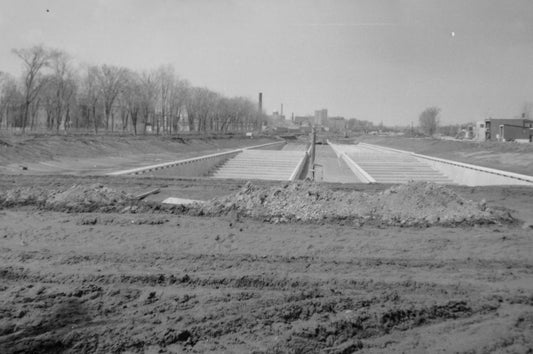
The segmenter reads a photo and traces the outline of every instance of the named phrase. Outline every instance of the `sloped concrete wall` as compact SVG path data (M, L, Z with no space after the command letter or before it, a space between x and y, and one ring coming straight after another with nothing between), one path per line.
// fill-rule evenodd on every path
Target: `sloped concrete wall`
M524 185L533 187L533 176L524 175L506 171L488 168L480 166L418 154L412 152L389 148L371 144L359 143L363 146L375 149L388 150L409 154L413 156L437 170L441 172L456 183L469 186L504 185Z
M414 154L415 157L431 166L435 169L440 171L456 183L469 186L505 185L525 185L533 187L533 177L525 175L514 174L514 173L486 168L479 166L460 163L448 160L443 160L425 156Z

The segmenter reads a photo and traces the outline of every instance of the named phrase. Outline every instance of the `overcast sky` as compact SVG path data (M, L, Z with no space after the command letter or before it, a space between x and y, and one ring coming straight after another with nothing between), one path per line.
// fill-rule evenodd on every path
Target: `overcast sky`
M178 74L197 86L205 86L229 96L246 96L256 100L258 92L263 91L264 106L269 114L284 102L284 114L304 115L325 107L330 114L369 120L390 125L404 125L417 120L420 112L427 106L440 106L443 124L480 120L488 116L508 118L519 115L525 101L533 102L533 0L338 0L99 0L0 0L0 70L19 75L22 66L10 50L40 44L66 50L80 63L121 65L134 69L151 69L163 64L173 64Z

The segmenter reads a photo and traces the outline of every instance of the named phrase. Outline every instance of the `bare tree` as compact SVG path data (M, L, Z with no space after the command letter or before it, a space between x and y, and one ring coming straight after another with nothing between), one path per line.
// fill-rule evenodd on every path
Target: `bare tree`
M239 130L246 130L245 123L250 116L254 115L255 111L255 106L249 99L242 97L235 97L231 98L225 98L222 102L223 111L222 118L219 130L225 132L232 130L232 131Z
M68 129L69 121L68 123L71 99L76 90L76 84L74 78L74 70L72 66L70 56L66 53L62 51L53 51L51 55L52 78L51 78L50 83L52 84L55 96L56 131L59 131L61 125Z
M13 53L19 57L23 62L24 66L23 79L23 86L24 104L22 124L22 132L24 132L26 127L30 110L30 105L34 102L43 86L44 82L42 79L42 70L48 66L50 58L50 52L42 46L35 46L28 49L14 49Z
M206 88L196 87L191 89L191 93L187 103L187 110L189 122L189 126L191 130L201 131L205 132L212 128L215 106L217 101L220 96L216 93Z
M440 108L436 107L428 107L420 114L419 119L419 126L421 130L425 135L429 136L433 136L436 132L439 124L439 120Z
M100 96L100 89L98 81L98 66L88 66L85 74L82 79L82 80L79 100L83 107L81 111L85 113L85 126L88 127L92 124L96 135L98 133L98 129L100 125L100 116L97 110L99 102L101 101Z
M186 111L190 130L205 132L247 130L259 128L264 117L257 109L256 104L246 97L226 97L207 88L192 87L187 81L177 76L172 65L161 66L155 71L136 72L123 68L109 65L87 66L79 76L68 54L62 51L44 49L41 45L32 48L12 51L24 61L24 84L19 92L12 84L7 85L4 78L0 99L0 125L3 123L26 128L29 123L32 130L37 123L40 112L45 111L47 118L46 127L50 130L59 131L63 126L66 132L74 121L76 127L94 128L96 134L103 127L114 132L116 116L120 117L122 131L128 131L130 122L136 135L139 119L144 123L144 133L150 124L157 133L171 134L178 131L180 119Z
M156 130L157 134L160 134L160 130L162 126L164 132L167 132L169 123L168 121L169 103L174 85L175 77L174 68L170 65L166 65L160 67L157 71L156 77L157 83L159 87L158 93L159 109L159 114L157 115Z
M178 124L189 97L190 85L187 81L176 77L170 98L169 103L169 112L171 121L169 129L170 129L170 133L178 131Z
M23 96L19 89L18 90L16 79L12 76L6 73L2 73L0 76L0 129L3 123L7 129L16 122L17 118L20 118L21 109L23 101L24 101Z
M122 89L125 77L125 69L114 66L103 65L97 69L97 80L102 100L104 111L104 115L106 130L109 130L109 120L111 117L111 131L114 131L114 124L113 105L115 102Z
M66 131L70 123L71 113L74 95L77 90L78 85L75 76L75 72L71 62L70 56L64 52L55 50L50 53L50 63L51 73L46 76L45 84L43 87L42 93L38 99L43 101L47 115L47 129L55 129L58 133L62 125ZM35 120L32 117L32 126Z
M157 98L158 90L157 82L155 78L155 74L150 72L144 72L140 75L141 83L141 111L143 116L144 128L144 133L146 133L147 127L148 124L155 125L155 107Z
M141 112L143 100L143 94L142 89L143 89L141 76L135 72L131 71L127 71L126 76L123 93L121 98L124 102L127 112L127 113L131 119L131 123L133 128L134 135L137 135L137 128L139 113Z

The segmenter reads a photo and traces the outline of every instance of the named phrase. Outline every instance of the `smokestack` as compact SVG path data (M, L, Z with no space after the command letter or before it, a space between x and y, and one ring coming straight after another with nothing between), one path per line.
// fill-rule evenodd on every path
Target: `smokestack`
M259 94L259 113L262 113L262 95L263 95L261 91Z
M283 103L281 103L280 115L283 116Z

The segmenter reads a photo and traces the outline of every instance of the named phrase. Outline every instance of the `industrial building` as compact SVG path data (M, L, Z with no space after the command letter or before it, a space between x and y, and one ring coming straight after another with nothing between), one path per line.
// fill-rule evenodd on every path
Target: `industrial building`
M532 141L533 133L533 120L523 118L515 119L499 119L489 118L482 122L478 122L476 126L480 140L505 141ZM484 140L483 137L483 132L484 134Z
M326 109L322 109L320 110L316 110L315 113L315 120L314 124L317 126L327 126L328 118L328 110Z
M345 130L346 129L346 125L347 123L344 117L329 117L328 120L328 125L329 131L334 132L340 132Z

